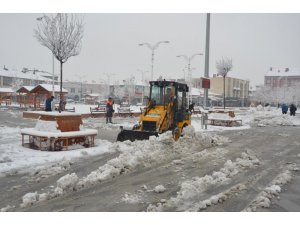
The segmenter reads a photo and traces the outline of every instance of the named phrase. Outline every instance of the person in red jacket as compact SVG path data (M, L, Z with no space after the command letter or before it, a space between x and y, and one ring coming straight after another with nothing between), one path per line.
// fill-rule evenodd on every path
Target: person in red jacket
M114 110L113 107L114 102L113 101L111 97L109 97L108 101L106 103L106 123L112 123L112 118Z

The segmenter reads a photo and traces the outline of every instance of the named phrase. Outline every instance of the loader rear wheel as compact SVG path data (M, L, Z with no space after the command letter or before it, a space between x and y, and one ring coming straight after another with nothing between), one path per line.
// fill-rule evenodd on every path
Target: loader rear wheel
M173 130L172 135L173 133L173 138L176 142L179 138L181 133L179 128L177 127Z

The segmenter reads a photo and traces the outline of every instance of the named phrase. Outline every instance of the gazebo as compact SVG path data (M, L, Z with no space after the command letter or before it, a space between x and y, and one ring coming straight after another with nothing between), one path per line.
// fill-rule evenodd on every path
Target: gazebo
M10 88L1 88L0 86L0 106L3 102L6 105L10 105L11 103L12 94L15 92Z
M24 86L22 87L16 91L17 95L17 99L16 100L19 105L20 103L20 108L23 105L25 108L26 106L33 107L34 105L34 94L29 92L36 86Z
M91 104L95 105L99 100L100 94L98 93L91 93L87 94L83 97L85 97L85 104Z
M58 85L54 85L54 94L52 92L53 86L50 84L39 84L30 91L30 93L34 94L34 108L39 108L44 107L44 104L47 98L53 95L55 96L55 98L59 96L60 92L60 86ZM64 95L68 93L68 91L67 90L63 88L62 91L62 95L64 99Z

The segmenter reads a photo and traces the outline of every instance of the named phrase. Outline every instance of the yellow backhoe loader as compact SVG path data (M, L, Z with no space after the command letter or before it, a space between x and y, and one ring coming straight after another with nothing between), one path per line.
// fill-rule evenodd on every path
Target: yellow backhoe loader
M187 85L188 84L171 81L161 80L163 81L150 81L150 90L149 101L147 106L142 113L139 120L138 124L134 125L133 130L126 130L121 127L121 132L118 134L117 141L124 141L128 140L132 141L149 139L150 136L157 136L167 131L171 130L173 135L174 140L178 140L182 133L183 128L191 124L191 113L189 110L187 99L187 93L189 89Z

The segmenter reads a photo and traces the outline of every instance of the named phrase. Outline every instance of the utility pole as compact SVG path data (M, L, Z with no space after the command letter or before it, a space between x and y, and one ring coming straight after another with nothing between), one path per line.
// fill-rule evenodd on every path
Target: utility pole
M205 56L205 69L204 76L205 78L209 78L209 52L210 34L210 13L207 13L206 26L206 39ZM208 89L204 89L204 100L203 104L204 108L208 105Z

